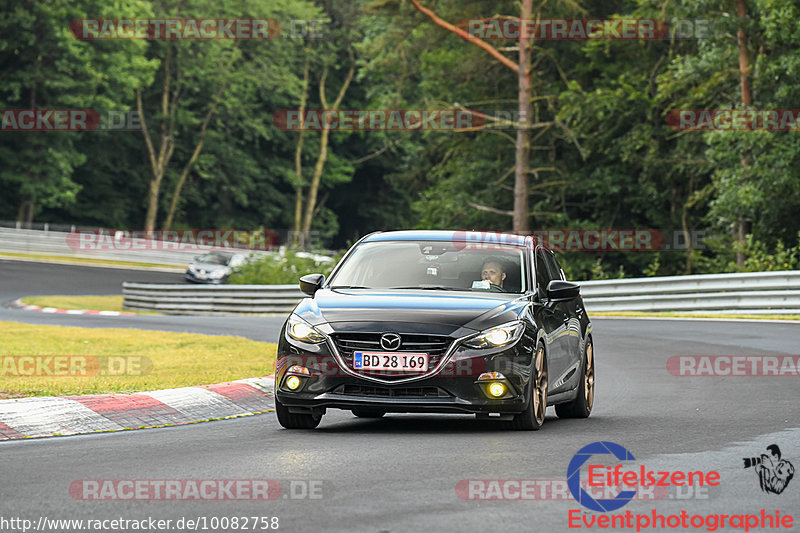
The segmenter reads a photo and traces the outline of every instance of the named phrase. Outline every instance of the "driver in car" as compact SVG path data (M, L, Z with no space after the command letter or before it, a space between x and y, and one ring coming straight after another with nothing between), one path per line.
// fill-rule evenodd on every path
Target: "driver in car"
M481 279L485 281L489 281L490 284L502 288L503 286L503 282L506 278L506 274L505 269L501 261L493 258L489 258L484 261L481 272Z

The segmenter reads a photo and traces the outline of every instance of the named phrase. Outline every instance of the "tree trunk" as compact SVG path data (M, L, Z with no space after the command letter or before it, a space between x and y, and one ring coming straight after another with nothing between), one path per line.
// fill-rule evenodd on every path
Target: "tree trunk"
M684 273L686 275L692 275L694 254L693 253L693 243L692 236L689 229L688 222L688 206L684 205L681 216L681 225L686 245L686 263Z
M162 174L158 174L151 179L149 184L148 205L145 222L145 231L149 234L155 229L155 218L157 214L159 191Z
M320 150L314 170L309 190L302 230L303 235L307 243L315 210L317 197L322 174L327 157L327 151L330 129L323 127L321 134L320 145ZM355 62L352 53L350 49L351 59L351 65L345 80L342 85L336 99L329 109L325 89L325 83L329 67L325 67L320 83L320 100L325 110L337 111L353 78L355 71Z
M32 224L34 216L35 200L34 192L30 194L23 194L18 212L17 221L22 224L22 227L26 229L32 229ZM31 109L36 109L37 105L37 86L34 84L31 88L29 99ZM25 170L29 183L35 183L38 179L38 175L31 174L30 170ZM41 150L41 145L35 138L31 141L34 147L34 152L37 156Z
M144 113L141 94L141 90L137 90L137 109L142 125L142 130L148 152L149 160L151 164L152 176L149 184L148 205L145 222L145 230L149 233L154 230L157 216L160 186L168 163L171 158L174 148L174 143L172 125L172 119L169 115L170 65L170 55L169 48L165 54L164 65L164 79L162 93L162 117L160 145L158 154L156 154Z
M444 20L431 10L421 5L420 0L410 0L415 9L428 17L437 25L453 33L484 50L501 63L517 73L519 90L518 98L520 121L517 125L517 134L515 144L515 168L514 207L512 213L513 228L516 232L529 230L528 176L530 152L531 110L531 63L530 36L521 30L519 40L519 64L515 63L503 55L495 48L478 38ZM533 0L522 0L521 13L520 17L522 21L530 20L533 10Z
M307 242L305 238L300 241L300 234L302 226L303 188L302 165L302 153L305 130L301 127L295 153L295 171L296 181L295 188L296 192L295 197L295 205L293 230L291 246L294 248L305 247ZM308 95L310 58L306 55L304 67L300 109L300 114L301 120L304 120L304 115L306 107Z
M740 81L742 97L742 105L747 106L752 105L752 96L749 81L749 56L747 46L748 39L745 28L747 14L746 7L746 0L737 0L736 12L740 20L737 37L739 53L739 61Z
M306 204L306 210L303 222L302 230L304 242L308 242L312 220L322 174L327 157L327 151L329 136L329 129L323 128L320 141L320 149L313 173Z
M223 83L220 87L215 95L214 100L202 123L199 135L199 140L192 155L183 170L175 187L167 217L164 226L165 231L171 229L175 212L182 188L193 166L203 149L205 136L207 132L208 126L216 111L220 97L227 87L227 83Z
M746 0L737 0L736 9L737 15L739 19L739 25L737 37L739 54L739 66L741 91L742 105L748 107L752 105L752 95L749 80L749 75L750 63L747 45L748 39L745 29L745 25L747 20L747 9ZM740 246L744 246L745 238L749 229L749 222L743 218L739 218L737 222L737 239ZM742 171L742 178L745 179L749 173L750 161L749 150L743 154L741 161ZM736 253L737 266L741 268L744 264L745 258L745 253L741 250Z
M31 229L34 216L35 201L30 195L26 195L21 198L20 205L18 211L17 220L24 229Z
M201 138L198 143L192 155L183 170L175 187L172 197L169 210L165 221L163 227L164 230L170 230L172 225L175 212L177 208L177 204L181 193L182 188L194 163L195 163L201 152L204 144L204 139Z
M529 230L528 219L528 175L530 151L530 129L532 108L531 107L531 74L530 69L531 61L530 38L526 31L522 31L523 24L520 24L518 84L519 123L517 129L515 152L515 174L513 220L513 229L517 232L523 232ZM523 0L520 19L524 21L530 20L532 13L532 0Z

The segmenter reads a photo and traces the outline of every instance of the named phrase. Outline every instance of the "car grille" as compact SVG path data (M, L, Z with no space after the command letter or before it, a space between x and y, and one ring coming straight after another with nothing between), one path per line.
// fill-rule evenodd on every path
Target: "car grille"
M420 375L420 372L383 371L370 371L356 370L353 366L353 351L370 351L385 352L380 343L381 333L339 333L332 336L340 355L350 370L365 375L387 380L398 380ZM429 371L435 368L441 361L453 341L452 337L440 335L400 334L401 338L400 349L391 353L427 353L429 362L428 366Z
M380 387L356 385L341 385L332 391L333 393L354 396L376 397L383 398L447 398L452 396L439 387Z

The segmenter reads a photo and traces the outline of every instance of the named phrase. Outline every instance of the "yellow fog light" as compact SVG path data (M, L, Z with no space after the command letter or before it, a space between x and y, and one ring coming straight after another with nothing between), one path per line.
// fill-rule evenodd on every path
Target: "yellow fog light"
M300 387L301 382L300 378L296 376L290 376L285 382L286 387L291 390L295 390Z
M489 385L488 390L490 395L497 398L504 396L506 392L506 386L502 383L496 382Z

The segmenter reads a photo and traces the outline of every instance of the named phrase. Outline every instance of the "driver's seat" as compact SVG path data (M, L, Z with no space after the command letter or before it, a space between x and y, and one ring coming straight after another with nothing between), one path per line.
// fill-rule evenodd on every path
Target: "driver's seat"
M512 263L507 267L510 267L506 273L506 278L503 284L504 289L509 292L520 292L521 286L520 271L518 267Z
M472 283L477 280L481 280L481 276L480 272L476 273L468 271L459 273L459 285L461 288L465 288L469 289L472 288Z

